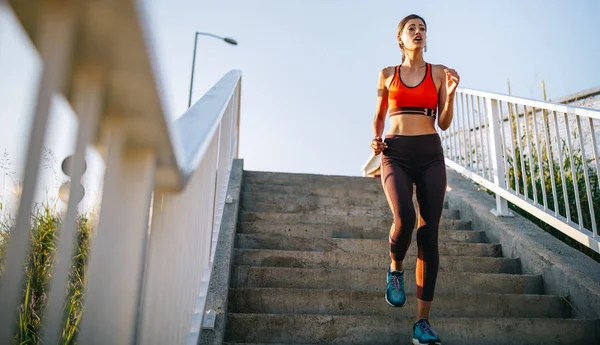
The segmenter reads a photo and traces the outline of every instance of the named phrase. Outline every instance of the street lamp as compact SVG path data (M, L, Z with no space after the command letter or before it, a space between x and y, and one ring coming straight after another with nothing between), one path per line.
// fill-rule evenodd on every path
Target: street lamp
M207 36L215 38L222 40L227 43L233 45L237 45L237 41L231 38L227 37L223 37L209 33L201 32L197 32L195 33L194 44L193 57L191 77L189 94L188 105L188 109L191 105L192 93L194 74L195 65L196 57L197 39L199 35Z

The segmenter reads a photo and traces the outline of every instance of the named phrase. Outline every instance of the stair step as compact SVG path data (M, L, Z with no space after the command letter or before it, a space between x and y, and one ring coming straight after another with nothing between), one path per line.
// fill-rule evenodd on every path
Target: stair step
M243 206L255 202L259 203L278 204L299 204L325 206L358 206L381 207L385 207L389 208L386 198L378 196L376 199L366 199L357 197L353 198L347 197L336 197L329 195L286 194L263 192L253 192L243 191L241 198Z
M238 221L241 222L270 222L278 224L323 224L344 225L352 227L360 227L372 229L389 229L392 223L392 217L377 217L355 216L338 216L330 215L308 214L310 215L287 213L257 212L250 212L240 211ZM440 229L453 229L466 228L470 222L460 220L448 219L442 217L440 221Z
M306 181L302 182L298 181L294 181L274 180L270 182L251 180L247 178L244 182L243 186L257 186L257 188L264 186L288 187L301 188L324 188L334 190L352 189L358 191L383 192L383 188L380 180L374 181L367 181L370 183L360 182L358 183L350 181L334 181L330 182L326 181Z
M255 202L242 202L242 210L249 212L265 212L288 213L313 214L339 216L354 216L377 217L384 217L389 218L393 216L389 207L385 207L379 206L375 207L371 206L325 206L310 204L302 204L298 203L284 204L261 203ZM460 219L460 214L459 210L442 209L442 217L449 219Z
M226 335L227 341L237 342L294 343L345 344L410 344L414 317L341 315L315 315L245 314L229 313L228 318L228 331ZM600 320L563 319L549 318L451 318L439 317L432 320L432 327L439 333L444 345L468 345L569 344L595 344L600 337Z
M416 302L416 294L407 295L408 306L404 308L393 308L386 303L382 293L366 291L346 290L298 289L265 288L244 288L231 290L229 296L230 305L229 312L238 313L295 314L359 315L414 316L414 306ZM541 318L570 318L570 307L563 297L552 295L530 295L475 293L458 293L440 293L435 295L435 301L431 314L431 318L444 317L518 317Z
M386 269L312 269L273 267L258 267L234 265L231 281L231 287L258 287L291 288L336 289L349 289L365 291L385 291ZM468 292L514 294L544 294L542 277L537 275L492 274L457 272L440 272L437 277L436 292ZM415 271L405 270L405 288L408 293L415 293Z
M309 268L318 269L385 269L390 263L389 254L372 254L337 252L318 252L240 249L235 249L235 255L234 264L240 265L267 267ZM455 272L488 273L498 273L521 274L521 264L519 259L487 257L440 256L440 271ZM414 253L407 256L403 267L408 270L414 270L416 265L416 256Z
M381 187L381 180L377 178L370 178L359 176L343 176L329 175L307 174L272 172L250 171L244 171L243 175L244 183L261 184L282 184L295 185L318 184L341 184L365 186L375 185Z
M385 201L386 199L385 195L381 186L378 188L356 188L356 186L341 187L335 188L330 188L326 186L298 186L282 185L260 184L244 184L242 187L242 193L272 193L290 195L303 195L322 196L340 198L359 198L371 201Z
M270 234L238 234L236 237L237 248L252 249L267 249L282 250L305 251L347 252L360 253L389 253L390 243L386 240L362 239L346 239L291 237L293 236ZM439 245L439 251L441 256L481 256L498 257L502 256L502 248L500 244L478 243L441 242ZM408 253L412 255L416 255L417 247L416 243L408 248Z
M245 222L238 224L237 230L238 234L277 234L297 237L316 238L345 238L368 239L383 239L387 240L389 235L389 227L384 230L367 230L360 228L337 225L303 224L283 224L263 223ZM439 230L439 242L458 242L481 243L486 241L485 231L463 230ZM459 221L457 226L463 225L470 228L470 222ZM416 239L416 231L413 231L413 239Z

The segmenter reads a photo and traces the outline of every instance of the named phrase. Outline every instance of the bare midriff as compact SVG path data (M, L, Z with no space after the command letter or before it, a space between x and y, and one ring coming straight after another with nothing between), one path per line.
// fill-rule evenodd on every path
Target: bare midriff
M438 133L435 129L435 118L419 115L397 115L389 118L390 127L386 134L391 135L404 135L409 136L433 134Z

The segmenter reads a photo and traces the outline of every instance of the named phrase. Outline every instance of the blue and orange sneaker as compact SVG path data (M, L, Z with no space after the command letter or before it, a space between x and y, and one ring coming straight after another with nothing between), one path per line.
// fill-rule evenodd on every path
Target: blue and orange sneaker
M412 343L415 345L441 345L441 341L438 335L431 327L427 319L422 318L416 322L413 327L413 336Z
M404 271L391 271L388 267L387 278L387 284L385 298L388 304L394 307L403 307L406 303L406 296L404 288Z

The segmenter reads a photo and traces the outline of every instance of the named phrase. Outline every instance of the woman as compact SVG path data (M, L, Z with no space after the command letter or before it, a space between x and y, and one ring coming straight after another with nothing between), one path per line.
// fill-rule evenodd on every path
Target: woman
M394 217L389 237L391 263L387 275L386 302L395 307L403 307L405 303L403 260L411 242L413 229L417 220L412 198L415 183L418 208L418 223L417 232L418 256L416 268L417 298L417 320L413 327L413 344L441 344L439 337L429 324L428 320L436 282L439 263L438 242L438 230L446 188L446 173L440 137L435 130L436 117L440 129L445 130L450 126L453 116L453 103L459 80L457 72L442 65L432 65L425 62L423 54L426 49L427 27L424 19L417 15L409 15L398 24L398 41L403 59L399 66L383 68L379 76L377 111L373 126L374 136L371 146L376 154L383 153L381 168L382 184ZM381 137L384 129L386 113L390 116L390 128L383 141Z

